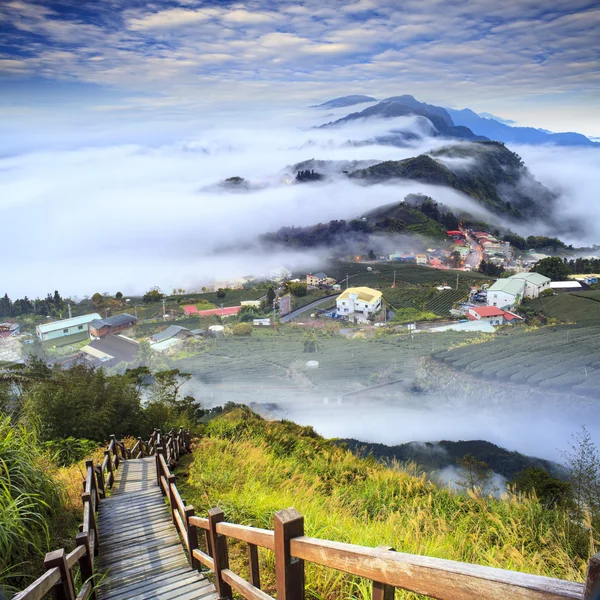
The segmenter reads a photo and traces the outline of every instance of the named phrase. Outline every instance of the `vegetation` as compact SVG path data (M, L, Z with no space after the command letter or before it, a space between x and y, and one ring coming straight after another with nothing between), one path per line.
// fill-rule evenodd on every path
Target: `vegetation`
M393 321L399 323L407 323L421 321L429 321L439 319L438 315L434 313L413 308L404 308L396 311Z
M45 299L37 299L31 300L26 296L21 299L17 299L13 302L6 294L0 298L0 318L5 318L16 317L29 314L62 318L67 316L67 300L63 299L57 290L54 294L48 293Z
M572 272L566 261L564 261L559 257L548 257L537 262L531 269L532 272L536 272L549 278L554 281L563 281L568 279Z
M160 290L160 289L155 287L146 292L143 297L143 302L148 303L154 302L158 302L162 301L165 296Z
M199 440L188 468L187 482L181 484L182 495L201 513L216 505L223 507L227 520L259 527L272 528L273 512L292 505L304 515L306 535L369 546L388 545L399 551L464 561L581 581L584 577L586 563L592 550L588 533L563 510L549 510L534 496L505 494L501 499L472 493L457 493L433 484L413 466L395 464L388 468L372 458L360 458L336 444L321 438L309 427L302 427L286 421L268 422L245 409L237 409L208 423L205 436ZM369 584L357 578L307 564L308 598L370 598ZM233 570L247 576L247 557L245 545L231 542L230 559ZM264 591L273 593L273 557L266 551L260 554ZM400 597L415 599L416 595L405 593Z
M233 335L242 336L248 336L252 335L253 329L252 325L243 322L238 324L233 327Z

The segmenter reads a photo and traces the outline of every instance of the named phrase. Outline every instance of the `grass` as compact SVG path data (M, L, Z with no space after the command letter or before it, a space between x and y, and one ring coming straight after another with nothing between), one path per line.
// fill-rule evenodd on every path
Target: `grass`
M588 291L586 292L565 293L529 301L526 306L541 312L551 318L556 318L562 321L575 323L577 326L582 327L600 323L600 291Z
M226 520L242 524L273 529L273 512L293 506L305 517L305 535L368 546L389 545L400 551L468 562L579 581L583 580L590 550L588 538L559 510L548 511L536 499L508 494L500 499L469 494L458 494L431 482L412 465L386 467L372 458L361 458L315 434L312 429L284 421L269 423L246 409L237 409L209 423L205 435L196 443L192 457L183 463L184 475L177 480L184 498L195 506L198 515L217 505L225 511ZM371 598L368 582L309 564L307 568L307 597L315 599ZM233 570L247 577L247 557L244 545L230 542L230 559ZM269 551L260 554L262 580L266 593L273 593L273 557ZM420 598L414 594L397 592L396 598Z
M34 431L18 424L12 424L7 416L0 416L0 590L7 592L22 589L43 572L43 558L47 551L63 547L69 551L73 549L75 537L81 517L81 494L83 474L83 462L66 467L59 467L52 456L38 440Z

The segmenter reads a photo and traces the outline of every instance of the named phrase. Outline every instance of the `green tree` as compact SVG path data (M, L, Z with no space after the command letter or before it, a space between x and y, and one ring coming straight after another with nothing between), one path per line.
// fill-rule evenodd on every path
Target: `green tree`
M103 295L97 292L93 294L91 298L94 305L98 305L104 300Z
M306 283L298 282L288 283L286 287L289 292L293 295L297 297L302 297L307 295L307 287Z
M155 287L145 293L143 297L143 302L147 303L156 302L162 301L165 295L161 293L160 288Z
M549 278L553 281L562 281L567 280L572 273L567 262L563 261L560 257L548 257L537 262L531 269L532 272L536 272Z
M489 467L486 462L478 460L472 454L467 454L457 459L458 469L458 479L456 483L466 490L476 494L483 494L493 491L491 485L492 484L493 472Z
M115 295L115 297L117 300L121 300L123 297L123 296L122 292L118 291Z
M565 505L569 500L571 493L571 485L570 483L551 476L548 472L539 467L530 467L523 470L516 475L510 483L516 491L530 494L534 493L543 505L549 508L553 508L559 505Z
M272 286L268 288L266 296L268 297L266 299L268 310L271 310L273 306L273 303L275 299L276 295L274 290Z
M305 353L310 353L317 352L320 347L319 339L317 331L314 329L309 329L304 332L302 336L303 347Z

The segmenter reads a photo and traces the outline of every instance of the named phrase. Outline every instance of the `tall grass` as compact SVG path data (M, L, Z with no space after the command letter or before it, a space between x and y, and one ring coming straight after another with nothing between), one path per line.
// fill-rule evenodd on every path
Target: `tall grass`
M545 509L536 498L506 494L502 499L456 493L431 482L412 465L386 467L370 458L360 458L315 434L312 429L285 422L268 422L249 412L238 409L211 422L207 427L207 435L197 443L182 489L184 497L196 507L197 514L216 505L223 507L227 520L272 529L273 512L294 505L304 516L307 535L368 546L388 545L399 551L450 559L580 581L584 578L589 546L584 533L562 511ZM307 565L307 584L310 598L338 599L370 597L368 583L328 569ZM234 568L242 574L247 573L245 549L242 544L231 543L231 558ZM265 550L261 555L266 590L273 591L272 579L273 557ZM398 592L396 597L415 598L419 596Z
M44 554L51 549L72 545L81 511L81 489L82 473L79 465L60 468L46 448L39 440L34 430L12 422L9 417L0 414L0 589L9 592L27 585L29 581L41 574Z

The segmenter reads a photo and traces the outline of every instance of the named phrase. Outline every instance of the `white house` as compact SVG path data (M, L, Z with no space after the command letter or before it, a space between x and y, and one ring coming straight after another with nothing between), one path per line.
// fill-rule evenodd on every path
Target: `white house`
M382 292L366 287L354 287L348 288L337 298L337 314L341 316L346 316L352 319L369 319L381 308Z
M521 280L525 282L524 296L528 298L536 298L544 291L551 288L551 279L538 273L532 272L523 272L511 276L507 279Z
M498 280L487 289L487 305L504 309L511 309L520 304L525 293L525 281L512 278L506 278Z
M36 331L38 338L43 342L48 342L53 341L57 345L66 344L84 340L89 338L88 328L88 324L95 320L101 320L101 316L97 313L92 313L85 315L38 325Z

